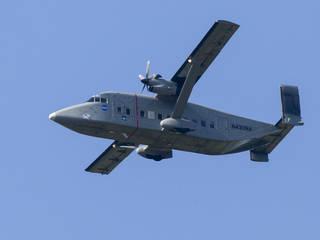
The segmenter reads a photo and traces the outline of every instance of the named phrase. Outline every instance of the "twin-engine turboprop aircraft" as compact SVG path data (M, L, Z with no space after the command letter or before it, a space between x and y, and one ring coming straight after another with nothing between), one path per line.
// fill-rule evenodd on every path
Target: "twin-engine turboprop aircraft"
M116 140L85 170L94 173L109 174L114 168L134 150L143 157L157 161L172 157L173 149L211 155L216 155L250 151L251 160L259 162L268 162L268 155L291 130L295 126L304 124L301 119L298 88L294 86L281 86L281 95L283 115L279 121L274 125L229 114L188 102L193 87L240 25L230 22L221 20L216 22L174 75L170 81L163 79L161 75L157 74L150 75L150 63L148 62L145 76L139 75L141 82L150 92L156 93L156 97L150 97L138 94L131 94L112 92L104 92L92 97L86 102L60 110L49 115L50 119L72 130L87 135Z

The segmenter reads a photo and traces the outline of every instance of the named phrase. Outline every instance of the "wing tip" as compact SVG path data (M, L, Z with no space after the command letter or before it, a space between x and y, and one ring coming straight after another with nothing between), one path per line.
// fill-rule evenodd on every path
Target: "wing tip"
M241 26L239 24L226 20L218 20L217 23L221 23L235 26L235 27L239 28Z
M106 170L96 170L89 167L85 169L86 172L99 174L103 175L107 175L112 171Z

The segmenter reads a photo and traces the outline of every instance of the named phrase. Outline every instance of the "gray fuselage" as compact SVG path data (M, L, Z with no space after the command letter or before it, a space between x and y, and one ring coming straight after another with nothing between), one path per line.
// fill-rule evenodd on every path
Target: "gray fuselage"
M142 144L158 148L170 149L174 149L212 155L232 153L249 150L267 143L259 138L277 129L273 125L236 116L221 112L192 103L188 103L184 111L183 118L192 121L195 126L194 130L183 134L178 132L164 131L160 125L161 120L169 117L173 110L174 104L170 101L164 101L154 97L132 94L106 92L99 95L87 102L59 110L55 114L55 121L70 129L80 133L92 136L116 140L137 145Z

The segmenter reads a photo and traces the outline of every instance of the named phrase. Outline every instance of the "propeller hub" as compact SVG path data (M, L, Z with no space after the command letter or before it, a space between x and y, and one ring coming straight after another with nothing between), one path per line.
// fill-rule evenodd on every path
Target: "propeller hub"
M141 79L141 81L143 84L147 84L148 83L150 79L144 78L145 79Z

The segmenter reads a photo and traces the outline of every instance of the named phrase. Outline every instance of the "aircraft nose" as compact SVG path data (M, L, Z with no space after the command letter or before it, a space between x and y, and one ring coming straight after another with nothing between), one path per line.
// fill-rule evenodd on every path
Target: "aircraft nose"
M49 119L53 121L55 120L56 116L56 112L52 112L54 113L49 114Z
M71 111L67 109L62 109L60 110L59 110L50 114L49 113L48 119L60 124L71 121L73 116Z
M82 116L82 110L81 106L72 106L70 107L64 108L49 114L48 118L53 121L64 126L67 126L75 124L83 119L81 116Z
M57 123L62 124L64 122L71 120L72 116L70 113L70 111L64 109L60 109L62 110L59 110L50 114L49 114L48 118L53 121Z

